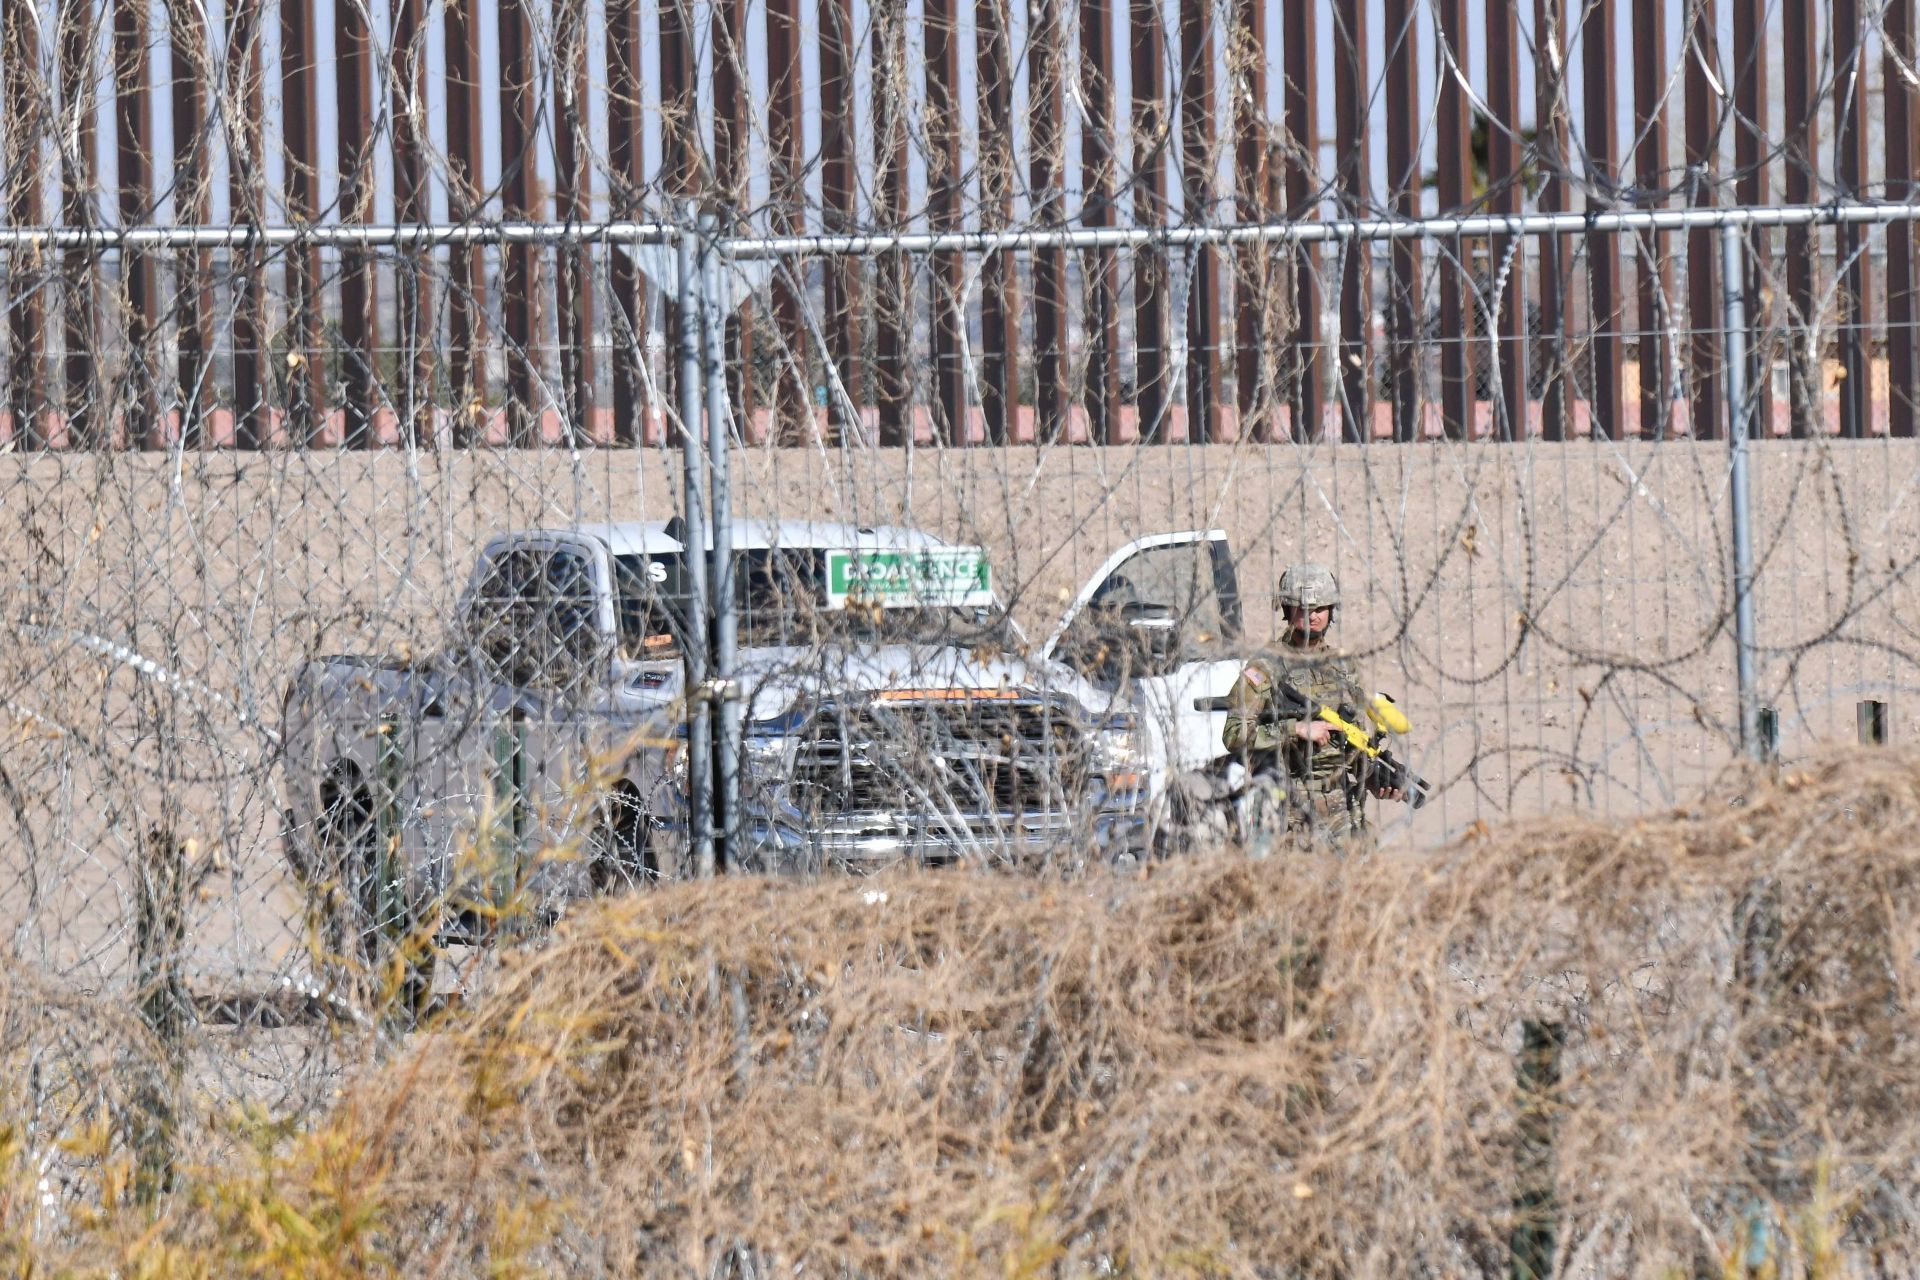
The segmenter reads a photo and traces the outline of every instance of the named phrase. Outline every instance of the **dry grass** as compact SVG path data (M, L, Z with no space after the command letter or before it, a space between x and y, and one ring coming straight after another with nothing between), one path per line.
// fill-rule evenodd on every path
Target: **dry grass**
M728 1251L750 1250L761 1274L1505 1275L1525 1156L1514 1068L1526 1019L1564 1023L1567 1044L1552 1112L1560 1264L1578 1274L1737 1275L1735 1247L1766 1221L1773 1266L1824 1275L1872 1261L1906 1272L1920 1260L1913 1217L1920 1088L1914 1021L1920 760L1880 753L1831 759L1771 783L1735 777L1695 808L1622 826L1575 820L1515 826L1427 854L1180 861L1135 878L1056 883L944 874L806 885L742 880L607 902L516 957L489 992L360 1081L315 1132L272 1136L188 1173L157 1221L44 1234L19 1247L104 1267L165 1244L186 1273L337 1274L475 1274L537 1264L576 1274L711 1275Z

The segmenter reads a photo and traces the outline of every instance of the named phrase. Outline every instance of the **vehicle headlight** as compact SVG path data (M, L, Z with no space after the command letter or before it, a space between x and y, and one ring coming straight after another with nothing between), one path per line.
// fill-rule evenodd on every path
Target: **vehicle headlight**
M1093 771L1105 775L1139 775L1147 770L1147 755L1137 721L1131 716L1108 718L1097 727L1093 737L1090 761Z
M785 763L790 739L784 734L767 735L747 734L742 737L743 764L750 778L761 781L769 774L776 776ZM666 749L665 776L670 785L682 795L686 794L689 778L689 754L687 738L682 734Z
M782 768L787 756L790 740L786 734L746 734L742 741L745 767L750 773L764 776Z

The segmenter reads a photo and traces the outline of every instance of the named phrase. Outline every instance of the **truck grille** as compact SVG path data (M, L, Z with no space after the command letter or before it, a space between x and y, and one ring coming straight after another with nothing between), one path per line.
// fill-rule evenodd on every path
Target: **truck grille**
M1070 709L1035 701L886 702L820 709L804 730L796 760L794 795L811 816L830 818L882 813L895 819L976 820L1061 811L1066 800L1080 794L1086 775L1085 736Z

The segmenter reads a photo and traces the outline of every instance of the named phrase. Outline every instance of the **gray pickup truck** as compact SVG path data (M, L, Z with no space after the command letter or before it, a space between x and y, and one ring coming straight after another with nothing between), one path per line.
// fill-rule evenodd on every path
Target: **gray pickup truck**
M1239 635L1233 565L1218 532L1156 535L1129 544L1103 564L1044 643L1032 644L1005 613L983 553L910 528L742 520L733 530L740 655L735 687L745 706L739 853L745 869L784 871L961 861L1024 864L1137 850L1170 774L1203 765L1221 752L1218 700L1238 672L1236 661L1203 655ZM683 530L671 520L507 533L483 548L440 653L412 662L340 655L310 661L294 674L284 703L288 856L331 942L373 955L401 934L470 942L487 935L509 901L550 914L596 890L680 873L685 847Z

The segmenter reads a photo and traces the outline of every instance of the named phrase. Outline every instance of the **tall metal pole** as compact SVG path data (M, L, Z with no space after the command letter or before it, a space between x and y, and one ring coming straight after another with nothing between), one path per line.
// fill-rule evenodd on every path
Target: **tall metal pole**
M1731 223L1721 229L1725 325L1725 362L1729 428L1737 684L1742 752L1754 758L1764 758L1767 749L1760 733L1755 667L1756 641L1752 589L1754 579L1748 449L1751 410L1747 400L1746 325L1744 291L1743 232Z
M683 567L686 595L684 656L687 727L687 808L690 854L698 877L711 878L715 868L712 832L711 746L708 695L708 613L705 466L700 425L701 410L699 297L696 270L699 234L694 225L695 208L688 203L677 255L680 358L679 394L684 456L683 472L685 525Z
M1628 185L1620 164L1617 118L1617 74L1622 65L1617 55L1615 0L1595 0L1575 5L1583 49L1583 125L1590 191L1620 193ZM1591 363L1590 418L1592 435L1602 439L1620 439L1625 435L1622 408L1623 366L1621 322L1621 261L1619 237L1595 234L1586 237L1592 328L1586 341ZM1612 197L1588 198L1589 211L1627 203Z
M1370 145L1366 104L1372 82L1369 69L1370 49L1366 33L1369 0L1342 0L1335 8L1336 39L1333 74L1335 84L1336 180L1342 213L1357 214L1370 207ZM1339 311L1338 378L1342 440L1363 444L1371 438L1371 413L1370 248L1354 244L1339 256Z
M729 309L729 288L718 219L710 214L703 218L700 229L704 261L703 320L705 365L704 376L708 420L710 505L712 547L709 578L713 613L713 657L710 686L720 694L710 710L714 726L717 799L714 828L717 862L722 869L731 868L736 850L732 840L737 831L742 708L731 682L735 665L737 630L731 559L730 441L725 370L725 320Z

